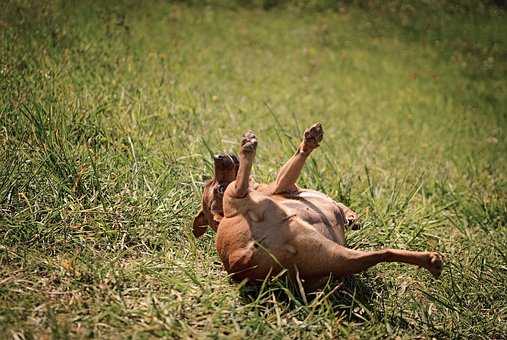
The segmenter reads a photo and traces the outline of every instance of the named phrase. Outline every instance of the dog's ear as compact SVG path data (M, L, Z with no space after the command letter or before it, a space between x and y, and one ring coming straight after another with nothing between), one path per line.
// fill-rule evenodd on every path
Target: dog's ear
M197 215L195 217L193 223L193 233L196 238L197 238L203 235L206 231L208 223L205 216L204 211L201 209Z

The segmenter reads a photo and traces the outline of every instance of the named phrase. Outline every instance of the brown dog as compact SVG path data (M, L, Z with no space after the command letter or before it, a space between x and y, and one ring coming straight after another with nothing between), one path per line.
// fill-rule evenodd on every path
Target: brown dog
M239 157L228 155L215 156L215 177L205 185L202 202L202 209L194 219L193 228L194 235L198 237L204 233L207 224L217 231L216 247L227 272L235 279L261 280L286 268L292 278L297 276L310 286L314 286L332 273L339 277L363 271L381 262L402 262L426 268L435 276L440 276L443 264L441 255L435 252L421 252L392 249L386 249L368 252L345 248L344 228L357 222L357 214L343 204L337 203L327 196L317 191L298 188L296 182L309 155L319 144L323 137L323 131L321 125L317 123L305 131L303 140L294 156L281 168L274 183L267 185L257 185L250 177L258 140L252 132L247 132L242 139Z

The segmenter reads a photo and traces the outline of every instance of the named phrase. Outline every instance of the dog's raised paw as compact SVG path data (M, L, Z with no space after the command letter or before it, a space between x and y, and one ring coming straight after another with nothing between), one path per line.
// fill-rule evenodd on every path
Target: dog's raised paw
M252 153L256 150L257 144L257 140L255 134L251 131L249 131L244 134L242 139L241 142L241 151L248 154L248 153Z
M305 130L304 135L304 142L305 146L313 149L314 148L318 147L323 138L323 131L322 126L320 123L316 123L309 128Z

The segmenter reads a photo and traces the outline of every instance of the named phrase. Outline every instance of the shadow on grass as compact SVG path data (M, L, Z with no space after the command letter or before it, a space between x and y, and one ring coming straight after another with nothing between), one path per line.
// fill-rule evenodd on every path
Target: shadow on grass
M374 319L380 320L384 318L383 305L382 301L387 288L385 284L379 277L362 273L361 275L351 276L340 279L331 277L323 287L312 291L304 290L285 276L270 281L257 284L248 283L241 286L239 291L244 303L258 305L267 308L272 307L274 302L283 307L288 312L293 312L301 310L308 311L317 309L322 305L331 305L334 315L339 315L349 322L358 323L368 322Z

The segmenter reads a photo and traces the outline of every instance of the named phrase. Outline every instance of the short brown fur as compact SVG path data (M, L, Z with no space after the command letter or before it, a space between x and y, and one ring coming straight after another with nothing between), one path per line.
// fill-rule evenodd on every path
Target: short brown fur
M358 215L345 205L336 202L321 192L299 188L296 183L306 160L314 149L318 147L323 137L323 127L318 122L305 131L303 140L293 157L280 169L275 182L265 185L255 183L250 175L257 147L257 137L249 131L242 138L239 159L230 155L215 156L215 177L206 184L203 195L202 208L194 220L193 233L198 237L204 233L207 224L217 231L216 247L226 270L235 279L262 280L286 268L291 277L299 276L308 286L316 286L331 274L340 277L362 271L381 262L402 262L425 268L435 276L439 276L443 266L442 256L435 252L421 252L393 249L385 249L369 252L350 249L345 246L345 226L358 226Z

